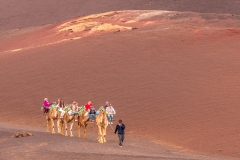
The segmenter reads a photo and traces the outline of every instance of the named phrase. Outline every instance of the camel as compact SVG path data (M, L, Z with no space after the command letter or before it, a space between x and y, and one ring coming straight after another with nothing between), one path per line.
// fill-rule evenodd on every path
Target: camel
M96 117L96 124L98 127L98 138L97 138L99 142L99 143L103 143L106 142L105 135L106 137L106 131L108 124L107 114L104 108L102 107L101 106L99 110L100 112Z
M62 134L63 135L62 131L63 127L64 124L65 128L65 136L68 136L68 131L67 131L68 129L67 124L70 123L70 137L73 137L72 130L72 129L74 122L74 116L69 114L69 111L71 111L71 109L68 105L67 108L64 110L66 111L62 119L59 117L59 134Z
M85 116L85 115L87 112L84 107L81 107L81 108L78 113L79 113L78 122L78 136L80 139L80 131L82 127L84 130L84 134L83 138L85 139L87 138L86 134L86 130L88 125L89 119L90 118Z
M49 132L49 125L52 129L52 133L54 134L55 132L54 125L54 121L58 119L58 113L57 108L55 104L53 104L48 108L50 108L48 112L46 113L47 127L46 132Z

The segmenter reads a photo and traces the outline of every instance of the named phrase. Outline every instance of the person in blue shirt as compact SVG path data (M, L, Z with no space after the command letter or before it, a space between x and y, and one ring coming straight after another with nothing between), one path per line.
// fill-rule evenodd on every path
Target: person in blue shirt
M94 108L94 106L92 106L90 107L89 116L90 122L94 121L96 112Z
M125 138L124 129L125 131L125 126L122 122L122 120L119 120L119 124L116 125L116 128L114 133L116 134L118 131L119 143L119 147L122 148L124 139Z

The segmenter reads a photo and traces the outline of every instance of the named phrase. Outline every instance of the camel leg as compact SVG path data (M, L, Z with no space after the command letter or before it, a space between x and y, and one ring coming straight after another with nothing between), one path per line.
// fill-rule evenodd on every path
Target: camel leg
M68 136L67 127L67 123L68 122L64 121L65 129L65 136Z
M99 142L100 138L100 132L98 127L98 135L97 139Z
M105 135L106 137L106 127L103 128L103 134L102 132L103 138L103 142L106 142Z
M52 126L51 124L52 128L52 134L56 133L55 132L54 124L54 120L52 119L51 118L51 122Z
M51 120L47 119L47 125L46 132L49 132L49 128L50 124L49 125L50 121Z
M73 125L74 123L74 119L73 119L70 124L70 137L73 137L72 130Z
M46 131L47 133L48 131L48 121L47 119Z
M104 143L104 131L102 127L101 128L101 143Z
M59 135L60 133L60 128L59 124L60 122L59 121L61 120L57 119L57 125Z
M101 134L102 142L103 144L104 142L104 127L101 128L102 136Z
M63 125L61 121L59 121L59 134L62 134L62 131Z
M99 141L98 139L99 143L103 143L102 132L102 127L100 126L98 126L99 134Z
M80 134L81 126L80 122L78 122L78 138L80 138Z
M86 125L82 126L84 127L84 137L82 138L87 139L86 132L87 125L86 127Z
M63 135L64 135L63 132L63 126L64 124L63 123L65 122L61 121L60 124L60 134Z

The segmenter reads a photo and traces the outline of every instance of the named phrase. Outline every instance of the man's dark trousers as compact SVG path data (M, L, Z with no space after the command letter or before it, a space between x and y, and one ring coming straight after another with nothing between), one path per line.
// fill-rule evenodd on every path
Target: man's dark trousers
M123 146L124 136L125 138L124 134L118 134L119 140L119 146Z

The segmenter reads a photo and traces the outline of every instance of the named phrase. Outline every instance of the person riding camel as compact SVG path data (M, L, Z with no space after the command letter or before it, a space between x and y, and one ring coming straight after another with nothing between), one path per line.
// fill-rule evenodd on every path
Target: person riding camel
M60 99L58 99L56 103L56 107L59 107L60 101Z
M64 108L65 110L65 104L63 99L61 99L59 105L59 111L61 112L60 117L60 118L64 118L63 117L65 113Z
M44 98L43 106L44 108L44 113L47 113L49 110L50 105L51 107L51 103L49 103L47 98Z
M108 122L109 124L113 124L113 117L115 113L116 115L116 112L111 104L109 104L109 105L106 109L107 114L108 112Z
M107 107L108 107L110 103L109 101L106 101L106 105L104 107L105 111Z
M72 110L75 120L76 123L78 120L78 103L74 101L72 103Z
M85 104L85 108L88 113L90 111L90 107L94 105L90 102L92 101L88 101L88 102L89 103Z
M89 115L90 122L94 121L95 117L96 111L94 107L95 106L91 106L90 108Z

